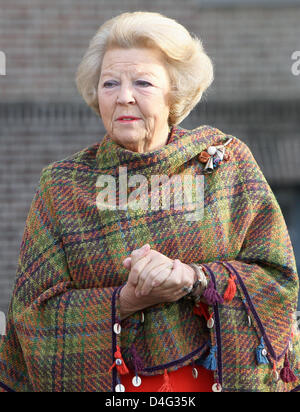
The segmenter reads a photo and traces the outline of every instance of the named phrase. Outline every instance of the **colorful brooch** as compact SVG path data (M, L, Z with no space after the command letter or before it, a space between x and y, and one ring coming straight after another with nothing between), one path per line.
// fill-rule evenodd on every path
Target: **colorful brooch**
M198 158L201 163L206 164L206 165L203 172L209 174L213 172L223 161L228 161L230 158L229 154L225 154L225 147L232 141L231 137L227 142L221 145L215 146L211 146L206 150L208 151L203 151L199 154Z

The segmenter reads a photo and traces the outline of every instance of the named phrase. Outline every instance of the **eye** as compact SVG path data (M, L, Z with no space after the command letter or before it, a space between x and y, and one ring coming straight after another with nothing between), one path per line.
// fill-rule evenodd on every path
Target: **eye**
M110 88L117 84L117 82L110 81L106 81L103 85L104 88Z
M141 80L137 80L136 83L141 86L143 87L147 87L152 86L152 84L146 81Z

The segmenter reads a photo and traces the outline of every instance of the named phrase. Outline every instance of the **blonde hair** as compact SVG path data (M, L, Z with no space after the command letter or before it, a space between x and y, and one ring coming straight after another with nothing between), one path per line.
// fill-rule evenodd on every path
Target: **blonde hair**
M124 48L149 47L158 49L162 52L167 70L172 84L170 113L168 121L170 125L177 125L187 116L200 100L203 94L213 81L214 77L212 61L207 55L199 38L189 33L186 28L173 19L167 17L159 13L138 11L119 15L105 22L98 30L91 40L88 48L77 70L76 77L76 84L79 92L88 105L100 116L97 91L103 58L106 51L115 47Z

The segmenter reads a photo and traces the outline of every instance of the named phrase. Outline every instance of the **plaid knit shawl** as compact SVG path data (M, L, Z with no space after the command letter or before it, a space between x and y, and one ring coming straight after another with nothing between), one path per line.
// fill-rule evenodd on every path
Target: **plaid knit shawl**
M16 279L7 317L7 334L2 339L0 349L0 391L114 391L120 377L113 367L115 347L120 346L125 363L133 370L136 366L132 348L143 362L138 375L160 374L198 361L206 355L209 348L214 348L216 360L215 378L225 392L246 391L277 392L297 390L299 385L300 348L298 331L293 320L298 294L298 279L292 246L281 210L267 182L247 145L236 137L227 135L215 128L205 125L191 131L173 126L167 146L147 153L137 153L124 149L106 136L101 141L43 169L27 218L21 245ZM214 319L214 328L208 329L203 318L193 314L193 305L185 298L173 303L160 304L144 310L144 317L138 312L121 322L118 295L127 280L128 271L122 264L123 259L145 243L172 259L178 258L185 263L201 263L215 290L222 296L227 286L230 274L236 276L237 292L232 302L213 302L209 307L209 313ZM96 185L99 174L119 178L119 165L127 168L128 178L140 173L148 178L153 175L203 175L204 166L198 161L198 155L210 146L224 143L230 137L234 138L227 147L230 159L222 164L211 174L205 174L204 216L200 221L187 221L184 210L136 210L132 209L100 210L96 201L101 189ZM279 372L284 366L285 354L298 381L286 384L273 378L273 369ZM256 351L262 341L270 363L257 364ZM123 331L117 334L114 325L120 323Z

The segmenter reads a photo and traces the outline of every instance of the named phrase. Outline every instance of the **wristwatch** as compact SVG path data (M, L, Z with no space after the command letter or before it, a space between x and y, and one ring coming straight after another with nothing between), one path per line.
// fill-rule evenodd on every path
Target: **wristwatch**
M187 296L190 299L194 299L195 303L199 302L204 291L206 290L208 283L205 273L201 265L198 265L194 263L190 263L189 266L195 270L197 278L196 282L195 282L191 291Z

